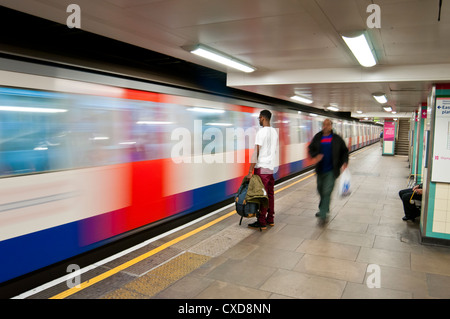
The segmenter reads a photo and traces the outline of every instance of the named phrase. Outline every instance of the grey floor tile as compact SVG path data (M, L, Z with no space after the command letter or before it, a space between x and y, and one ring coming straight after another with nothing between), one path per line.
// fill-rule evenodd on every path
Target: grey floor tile
M375 237L373 234L363 234L351 232L335 230L331 229L327 229L319 236L318 240L328 241L359 246L368 247L372 247Z
M294 271L279 269L260 287L260 290L269 291L274 293L296 298L309 298L332 299L336 299L340 298L344 290L346 283L345 281L333 279L301 273Z
M328 241L312 240L305 240L297 249L298 252L314 255L330 257L342 259L352 260L353 262L357 258L360 248L359 246L336 243Z
M381 265L399 268L410 270L411 268L411 254L407 252L400 252L396 251L373 248L362 247L356 260L356 261L365 263Z
M427 280L428 294L430 297L437 298L450 299L450 276L445 276L433 274L427 274Z
M397 290L382 288L368 288L366 284L361 284L348 282L346 286L342 296L343 299L412 299L412 293Z
M208 278L240 285L253 288L258 288L266 279L272 275L275 270L276 269L265 266L258 265L253 262L246 260L234 260L230 259L217 267L205 276Z
M366 273L367 263L362 263L353 261L314 255L305 255L301 260L294 268L293 270L303 273L347 281L359 283L362 283Z
M272 293L269 292L251 288L244 286L228 282L218 281L214 281L214 282L194 298L199 299L268 299Z

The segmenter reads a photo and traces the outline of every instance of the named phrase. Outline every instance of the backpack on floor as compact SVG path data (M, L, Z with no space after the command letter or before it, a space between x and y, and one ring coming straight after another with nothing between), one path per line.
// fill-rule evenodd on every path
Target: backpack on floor
M249 180L244 178L244 179L239 188L237 194L236 192L235 199L236 211L241 217L239 225L241 225L243 217L248 218L256 217L259 212L259 204L254 202L246 202L246 198L249 185Z

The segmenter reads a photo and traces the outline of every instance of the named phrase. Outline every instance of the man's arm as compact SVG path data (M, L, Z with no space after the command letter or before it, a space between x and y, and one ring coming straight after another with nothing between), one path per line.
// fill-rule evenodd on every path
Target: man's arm
M255 149L252 155L251 164L250 166L248 175L245 177L249 179L252 177L254 168L257 162L259 155L259 153L260 145L255 144Z
M349 151L347 145L346 145L344 140L341 137L341 144L342 150L341 150L343 158L343 163L341 167L342 171L346 169L348 165L349 157Z

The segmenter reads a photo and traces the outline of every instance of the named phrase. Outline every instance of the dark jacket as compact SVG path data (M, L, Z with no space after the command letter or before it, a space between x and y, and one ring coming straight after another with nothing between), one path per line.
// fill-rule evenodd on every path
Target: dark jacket
M332 131L332 155L333 171L335 178L338 178L340 174L340 169L343 164L348 163L349 155L348 149L343 139ZM321 131L315 135L312 140L308 148L309 156L313 157L317 156L320 152L321 138L322 140L323 132ZM316 165L316 172L319 172L320 165Z

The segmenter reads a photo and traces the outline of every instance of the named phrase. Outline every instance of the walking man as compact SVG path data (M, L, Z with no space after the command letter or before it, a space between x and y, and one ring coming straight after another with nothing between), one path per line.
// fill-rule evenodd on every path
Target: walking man
M320 196L319 211L315 216L320 218L320 224L325 224L330 207L331 197L335 182L342 170L346 170L348 163L348 149L343 139L332 131L332 121L329 119L325 119L323 123L322 130L314 136L308 148L309 154L316 163L317 183L317 189Z
M249 227L256 228L266 229L267 225L274 226L274 179L273 175L274 171L278 166L278 135L276 130L270 126L271 112L267 110L260 111L259 123L262 127L257 133L255 139L255 149L253 154L249 171L247 178L251 178L253 174L260 176L268 196L269 202L269 208L261 207L257 222L248 225Z

